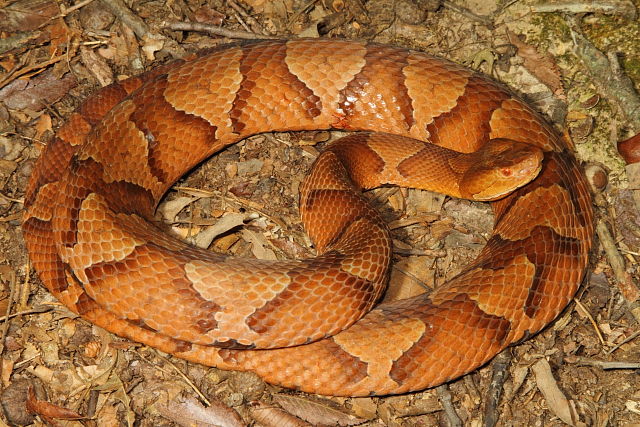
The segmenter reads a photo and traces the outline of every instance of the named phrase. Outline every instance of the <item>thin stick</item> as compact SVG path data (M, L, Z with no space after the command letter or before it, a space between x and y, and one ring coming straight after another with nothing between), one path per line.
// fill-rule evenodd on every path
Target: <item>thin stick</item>
M487 17L478 15L465 8L458 5L448 0L445 0L442 2L443 6L472 20L478 21L486 26L490 29L493 29L494 27L492 20Z
M577 357L574 362L578 365L587 366L591 366L600 368L604 370L621 369L640 369L640 362L617 362L619 361L610 362L597 360L580 357ZM571 358L567 361L571 362Z
M61 18L66 16L71 13L93 2L95 0L83 0L78 3L68 8L62 10L62 12L58 15L51 18L52 20L57 18Z
M512 360L512 355L511 351L508 347L497 355L492 363L493 371L492 378L487 395L487 399L485 405L483 427L492 427L496 425L499 419L500 414L498 409L504 388L504 384L507 377L507 369Z
M217 36L235 39L274 39L279 38L243 31L235 30L231 30L217 26L200 23L190 22L183 22L174 21L170 22L164 23L163 27L169 29L177 31L190 31L205 32Z
M574 303L575 301L576 305L589 320L593 327L601 343L601 345L605 346L605 341L603 337L601 332L598 327L597 324L589 312L580 301L574 298Z
M144 40L144 38L149 36L150 30L146 23L137 15L132 12L121 0L101 0L102 4L109 9L109 11L115 15L120 21L133 30L133 31L139 39Z
M463 425L462 421L459 417L452 402L452 397L447 385L444 384L436 388L437 393L446 415L449 422L449 427L462 427Z

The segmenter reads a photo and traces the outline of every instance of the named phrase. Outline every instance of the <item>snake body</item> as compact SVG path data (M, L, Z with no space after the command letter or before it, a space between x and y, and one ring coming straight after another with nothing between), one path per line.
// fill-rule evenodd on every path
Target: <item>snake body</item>
M438 385L477 368L507 346L541 330L561 312L577 290L586 268L593 235L591 200L583 174L565 141L538 114L500 85L461 66L416 51L380 45L334 40L259 41L227 46L188 61L178 61L104 88L87 100L58 131L37 162L25 196L24 234L32 263L48 290L74 313L114 333L197 363L228 369L253 371L269 382L314 393L347 396L402 393ZM366 130L395 136L380 140L365 135L333 148L304 184L300 210L319 254L315 259L274 263L234 259L189 246L153 226L154 209L165 191L187 170L228 145L261 132L318 129ZM464 173L474 162L446 157L450 151L472 154L497 141L528 147L539 154L538 177L492 204L496 219L494 231L478 258L457 276L430 294L378 305L362 317L378 300L387 277L392 252L387 228L352 187L368 187L388 182L418 186L474 198L471 183L452 188L444 174L465 182ZM440 161L424 160L426 152L442 150ZM356 184L341 180L349 174ZM412 140L396 143L398 137Z

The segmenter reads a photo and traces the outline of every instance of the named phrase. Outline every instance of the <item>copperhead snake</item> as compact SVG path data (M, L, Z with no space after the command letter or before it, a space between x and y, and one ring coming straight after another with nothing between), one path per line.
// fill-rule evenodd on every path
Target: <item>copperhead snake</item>
M593 235L591 198L581 169L564 139L526 104L489 78L447 61L407 49L351 41L317 40L265 41L226 46L190 60L175 62L101 89L72 114L40 156L26 192L23 230L32 263L48 290L72 311L106 330L188 360L225 369L253 371L270 383L321 394L352 396L402 393L431 387L473 371L509 345L539 331L560 313L576 292L585 271ZM382 138L360 133L341 144L332 144L303 186L301 215L319 254L315 259L272 263L231 258L193 247L160 231L152 221L156 205L168 188L189 169L219 150L248 136L269 131L335 129L383 133ZM478 258L457 276L430 294L374 306L388 277L391 249L387 227L354 188L390 183L427 188L481 200L505 195L497 188L486 198L471 180L451 185L447 173L457 183L478 163L455 153L476 153L494 144L509 152L524 152L516 168L497 166L504 176L524 174L534 180L491 203L496 216L494 231ZM437 151L435 159L424 154Z

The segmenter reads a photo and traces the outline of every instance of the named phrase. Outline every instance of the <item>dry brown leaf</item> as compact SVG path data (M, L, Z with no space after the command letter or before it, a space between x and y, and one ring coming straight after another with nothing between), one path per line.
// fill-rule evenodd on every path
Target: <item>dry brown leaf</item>
M36 133L34 136L35 139L39 140L46 131L52 130L52 122L51 118L49 114L42 114L38 119L35 127Z
M63 52L72 37L72 33L64 20L60 18L58 19L54 19L46 28L50 38L50 43L48 49L51 56L55 56Z
M543 358L531 366L536 378L536 384L544 396L550 410L564 422L573 426L585 425L578 421L578 416L573 401L568 400L558 386L556 381L551 371L549 363Z
M187 206L199 199L201 197L181 196L173 199L162 202L158 208L157 211L162 217L166 222L173 223L175 219L179 212Z
M114 79L111 68L109 66L102 56L98 55L95 51L87 47L83 46L80 50L82 61L86 67L96 79L102 87L106 86L113 83Z
M26 403L29 396L29 389L33 388L37 397L45 400L46 396L42 383L36 379L26 379L22 378L13 381L8 386L3 388L0 394L0 402L3 412L3 417L10 425L27 425L32 424L35 420L35 416L27 410Z
M306 427L312 425L294 416L279 408L258 402L256 402L250 412L252 417L259 423L265 427Z
M406 205L407 207L407 216L422 215L428 213L440 212L442 206L446 198L441 194L423 190L413 189L407 189Z
M435 285L435 271L432 267L434 258L421 256L412 256L403 259L393 265L388 288L385 294L385 301L392 301L409 298L424 293L428 287L432 289Z
M160 36L149 34L143 38L143 45L141 49L145 55L146 59L150 61L155 61L155 52L161 50L164 46L164 39Z
M377 404L372 398L368 397L359 397L351 399L351 408L355 415L367 419L372 419L376 417L377 411Z
M105 426L114 426L121 425L120 417L118 415L118 411L119 405L103 405L98 412L95 417L96 423L98 427Z
M10 55L8 56L7 56L1 60L0 61L0 66L3 70L7 72L13 69L16 65L17 61L16 62L16 58L14 55Z
M212 8L208 6L202 6L194 11L194 20L197 22L220 26L224 23L225 15L217 10Z
M41 74L28 80L20 79L15 80L0 90L0 102L3 102L7 108L17 110L27 110L38 111L51 104L57 101L67 94L69 90L77 85L76 79L71 73L67 73L63 78L58 78L52 70L47 70Z
M553 57L546 53L540 53L535 46L530 45L520 40L519 36L507 29L507 32L510 42L517 47L519 56L524 60L524 67L542 83L546 85L558 99L565 99L566 97L562 83L560 71Z
M221 218L213 225L206 228L195 237L195 245L202 248L208 248L216 237L232 229L244 225L245 214L235 213L228 213Z
M309 256L309 249L299 244L293 240L287 239L270 239L269 242L274 246L281 250L291 258L297 259L307 257Z
M181 426L188 427L244 427L245 423L236 411L219 401L212 401L210 406L206 407L193 398L180 396L168 402L166 405L155 405L161 415Z
M267 0L245 0L242 2L252 8L253 12L258 13L258 14L263 12L264 7L266 2L267 4Z
M640 162L640 132L638 134L630 138L625 140L618 143L618 150L620 154L625 160L627 164L631 164Z
M625 169L627 174L627 177L629 181L629 187L637 193L640 191L640 162L628 165L627 165ZM640 210L640 206L638 206L639 211Z
M273 397L279 405L288 412L314 425L330 425L349 426L363 423L367 420L355 416L329 406L331 402L321 403L296 396L282 394L278 394Z
M18 31L26 31L38 29L41 25L45 24L53 17L60 13L59 6L55 0L19 0L7 5L8 2L3 2L3 7L0 7L0 31L4 31L10 33Z
M6 358L2 358L0 361L1 371L0 375L2 382L3 387L8 387L10 383L10 379L13 372L14 364L12 360Z
M85 417L72 410L38 399L34 391L33 387L29 387L28 392L28 398L26 402L27 410L32 413L38 415L50 423L55 419L70 420L77 420L84 419Z
M248 229L242 229L242 235L243 239L252 244L251 249L252 253L257 259L264 260L277 260L277 258L274 251L269 248L270 244L263 234L254 232Z
M0 179L6 179L16 170L18 166L18 162L2 159L0 159ZM13 273L13 270L9 266L3 265L0 269L9 268ZM4 271L0 271L0 277L1 279ZM4 313L4 311L0 310L0 313ZM4 308L6 309L6 303Z

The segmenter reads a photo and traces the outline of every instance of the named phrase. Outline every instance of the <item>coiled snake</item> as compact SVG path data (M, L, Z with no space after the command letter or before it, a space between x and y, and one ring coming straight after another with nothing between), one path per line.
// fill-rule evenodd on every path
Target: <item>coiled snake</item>
M32 263L50 292L81 317L114 333L192 361L221 368L253 371L269 382L320 394L359 395L402 393L437 385L477 368L507 346L540 330L558 315L575 293L586 267L593 235L591 199L581 170L564 140L534 111L500 85L461 66L411 50L336 39L256 42L227 46L189 61L178 61L100 90L75 112L40 156L27 189L23 229ZM273 263L229 258L190 246L161 232L151 221L159 199L182 174L217 151L248 136L269 131L316 129L367 130L378 134L358 134L329 147L303 186L301 214L319 253L316 259ZM510 194L492 203L496 218L494 231L478 258L460 274L430 294L378 305L371 311L387 278L391 252L388 229L355 189L386 183L415 186L476 199L489 199ZM491 170L477 158L495 160Z

